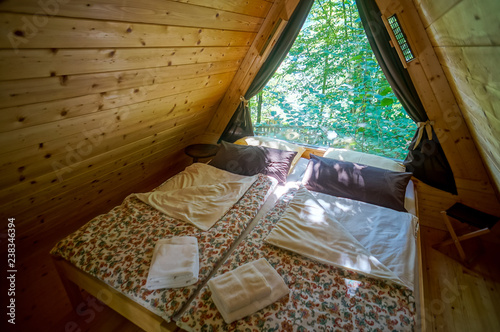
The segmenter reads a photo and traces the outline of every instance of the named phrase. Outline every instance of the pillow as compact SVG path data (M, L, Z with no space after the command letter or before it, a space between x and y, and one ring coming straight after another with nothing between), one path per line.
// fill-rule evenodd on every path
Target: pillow
M238 145L222 141L221 146L215 157L211 160L209 164L215 167L237 174L250 176L260 173L268 175L277 179L279 183L284 183L286 179L291 163L298 152L292 151L287 151L263 147L264 146Z
M311 155L311 159L306 170L303 181L304 186L309 190L315 191L335 196L348 198L365 202L405 212L404 203L406 187L412 175L410 172L397 172L360 164L326 158Z
M245 145L260 146L282 150L289 151L296 151L297 153L295 157L292 162L291 166L288 173L291 173L296 164L299 160L306 149L303 147L292 143L277 139L273 138L257 136L255 137L245 137L240 139L235 142L235 144Z
M375 167L386 169L397 172L404 172L407 170L403 164L385 157L354 151L343 149L329 148L322 157L329 158L344 161L362 164L370 166Z

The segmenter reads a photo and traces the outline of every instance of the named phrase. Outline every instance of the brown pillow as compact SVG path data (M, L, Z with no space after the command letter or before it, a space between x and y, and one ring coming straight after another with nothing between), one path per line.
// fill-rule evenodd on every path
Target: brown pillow
M285 182L291 163L297 152L293 151L287 151L259 146L238 145L222 141L221 146L216 155L209 164L215 167L237 174L250 176L260 173L274 177L281 183Z
M370 166L311 155L311 159L304 174L303 183L307 189L335 196L348 198L365 202L393 209L397 211L406 211L404 207L404 200L406 187L413 173L405 172L395 172Z

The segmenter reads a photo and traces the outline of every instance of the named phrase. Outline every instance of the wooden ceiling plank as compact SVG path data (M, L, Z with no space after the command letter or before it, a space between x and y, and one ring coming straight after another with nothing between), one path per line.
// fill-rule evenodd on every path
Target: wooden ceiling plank
M34 103L51 102L63 99L100 93L105 93L116 90L131 88L149 87L174 81L210 75L232 72L236 72L240 61L222 61L205 63L162 67L113 72L73 75L69 75L65 77L32 78L23 80L5 81L0 81L0 102L3 107L10 107L0 112L0 132L12 130L39 123L27 120L32 117L34 112L38 109L36 105L29 105ZM23 112L21 108L11 107L28 105L24 107L30 112ZM18 120L21 115L24 119L20 124ZM52 112L52 108L48 108L43 112ZM64 116L72 116L68 111Z
M174 1L193 4L206 7L219 9L225 11L238 13L246 15L260 17L265 18L271 7L272 2L264 1L233 0L172 0Z
M125 48L180 47L249 46L257 33L253 32L179 26L171 26L135 23L103 21L99 20L58 17L51 17L46 24L37 28L37 33L30 38L22 38L16 35L21 34L26 25L26 14L0 13L0 48L11 49L15 53L19 49L74 48Z
M45 8L50 16L45 15L39 3L31 0L5 0L0 3L0 11L30 14L27 18L32 25L39 25L54 16L59 16L75 18L85 18L112 21L146 23L163 25L200 27L241 31L257 32L263 20L262 18L224 11L218 9L202 7L194 5L164 0L144 0L138 1L108 0L104 3L100 0L72 0L53 8ZM29 31L24 33L29 36Z
M153 69L161 67L208 62L241 60L247 53L248 47L199 47L191 48L139 48L121 49L74 49L20 50L17 55L10 50L0 50L0 80L10 80L43 77L97 73L149 68Z
M453 8L453 10L449 10L432 23L428 28L433 46L445 47L448 46L475 46L500 45L499 23L500 1L494 0L469 0L462 1ZM441 3L441 1L433 1L433 3ZM492 22L497 22L497 24L492 24Z
M414 0L416 6L423 19L424 26L427 27L438 19L453 7L463 0L442 0L438 1L432 0Z
M110 117L109 112L99 112L74 118L70 118L17 130L13 132L8 132L0 133L0 140L4 143L0 148L0 155L33 145L33 142L42 142L47 139L47 132L51 132L51 140L59 140L75 133L79 134L84 131L91 131L102 127L117 128L123 125L123 121L128 122L138 121L144 115L135 113L133 105L137 103L143 103L148 100L155 99L156 95L163 97L167 95L172 95L215 85L226 85L233 78L233 73L224 73L210 76L191 79L175 82L171 82L154 86L154 90L148 90L143 94L139 93L143 90L137 89L130 92L128 89L122 90L118 90L116 94L106 94L103 104L107 109L122 108L114 111L114 115ZM137 114L138 118L134 118L134 114ZM170 110L164 109L165 113Z
M179 106L175 113L167 116L157 115L155 120L144 121L141 126L135 126L130 128L130 133L126 134L125 138L115 138L116 143L120 143L117 148L110 151L101 151L96 146L92 146L92 152L87 155L76 154L81 158L81 162L72 164L68 163L69 153L66 148L53 152L50 158L45 158L47 152L40 150L37 155L30 154L23 158L19 158L14 160L9 164L3 166L4 171L0 177L0 181L1 187L12 193L21 187L27 190L36 186L50 185L55 177L54 162L58 163L63 166L69 166L71 170L70 174L62 173L65 179L69 177L76 171L93 167L94 165L98 165L102 162L102 158L107 159L116 157L125 149L129 149L128 144L134 143L136 138L138 144L149 145L160 142L162 133L161 126L157 126L158 118L164 121L173 120L183 114L204 113L207 109L212 110L217 100L221 98L225 90L219 88L219 92L209 91L205 97L199 96L195 96L186 99L182 98L170 102L158 101L158 106L151 105L150 108L166 107L170 107L179 102ZM113 138L110 135L106 136L106 145L113 144ZM150 125L155 125L154 131L146 130ZM18 180L21 175L25 179L21 182ZM134 132L145 136L140 138ZM80 142L86 137L80 136ZM104 138L100 145L105 143ZM144 133L140 132L143 127ZM148 112L155 113L147 109ZM16 186L16 189L10 186Z
M134 182L134 176L138 176L144 178L149 175L136 171L141 168L141 162L153 162L155 158L150 155L146 155L142 159L138 158L133 162L124 166L117 168L114 162L102 166L97 169L91 170L87 172L80 172L79 175L61 182L54 182L52 186L47 187L38 192L27 193L27 196L18 198L4 205L0 209L3 214L10 214L16 216L22 213L23 209L28 209L30 217L26 216L19 218L19 222L15 227L23 228L28 227L30 223L38 214L42 214L51 208L58 209L58 205L64 202L68 203L67 197L72 197L70 201L81 201L98 195L100 190L104 188L108 188L107 195L113 195L115 191L110 191L109 188L113 188L113 183L124 181L129 181ZM197 121L198 125L188 126L189 120L193 115L184 117L186 125L172 127L166 141L163 144L163 148L155 155L168 155L169 149L178 148L182 141L188 141L186 134L191 132L193 136L199 131L200 126L204 126L207 119L207 116L200 116ZM143 152L132 149L132 154L136 156Z

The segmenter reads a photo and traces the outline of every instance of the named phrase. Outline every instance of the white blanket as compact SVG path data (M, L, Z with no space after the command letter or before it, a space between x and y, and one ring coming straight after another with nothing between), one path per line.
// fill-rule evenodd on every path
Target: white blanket
M268 236L266 242L330 265L344 267L367 275L392 281L406 286L413 290L413 273L415 258L415 242L414 233L416 221L412 215L356 201L325 195L332 198L325 199L322 195L320 202L305 188L300 188L280 220ZM385 224L395 224L388 232L384 230ZM396 244L387 245L393 238L397 239ZM399 247L405 238L409 243ZM391 252L383 252L384 245ZM380 222L387 217L389 218L387 222ZM382 224L378 226L371 225L378 222ZM364 211L367 205L369 209ZM401 259L405 260L398 263Z
M182 172L173 177L153 192L134 194L140 200L171 217L190 223L203 230L207 230L215 224L245 193L256 180L258 176L243 176L235 174L201 163L195 163L187 168Z

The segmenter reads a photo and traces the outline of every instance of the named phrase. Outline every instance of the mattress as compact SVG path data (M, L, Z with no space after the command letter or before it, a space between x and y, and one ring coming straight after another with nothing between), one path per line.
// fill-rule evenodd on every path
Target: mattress
M294 188L285 194L230 255L215 275L220 275L246 263L264 257L283 278L290 289L290 295L245 318L226 325L211 299L211 293L208 287L203 287L187 308L176 320L179 327L189 331L209 330L216 331L243 330L275 331L308 330L321 331L386 330L401 331L412 330L415 325L415 298L412 290L399 284L375 278L347 269L323 264L301 255L265 243L265 239L281 217L296 191Z
M177 313L209 275L227 251L257 213L276 184L265 175L258 175L257 180L234 206L212 227L207 231L203 231L188 223L169 217L131 195L125 199L121 205L114 208L109 212L93 219L74 233L63 239L52 249L51 254L66 260L83 271L101 280L126 296L169 322L172 316ZM195 236L198 240L200 255L200 267L198 283L188 287L172 289L148 290L145 286L156 240L173 236Z

